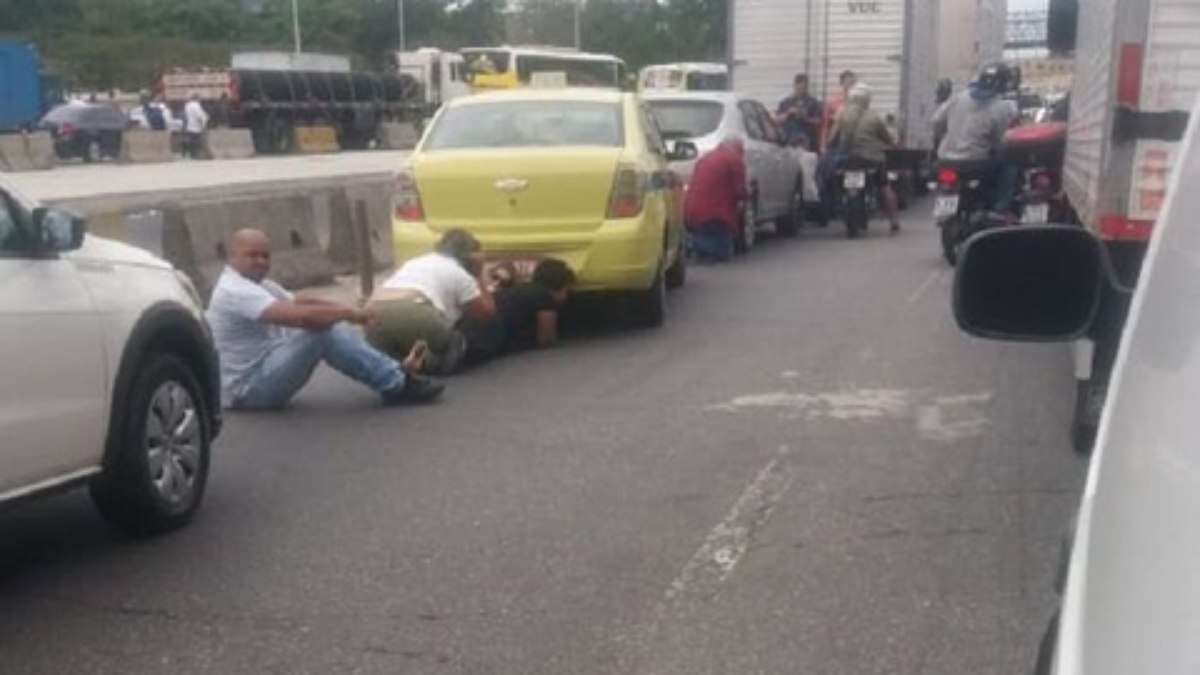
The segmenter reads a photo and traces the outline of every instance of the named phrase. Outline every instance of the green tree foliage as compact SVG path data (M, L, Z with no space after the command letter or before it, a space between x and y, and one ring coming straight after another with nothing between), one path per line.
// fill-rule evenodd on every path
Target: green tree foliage
M94 90L147 88L164 69L175 67L227 67L231 52L242 50L288 50L292 48L291 0L77 0L0 0L0 35L34 41L51 66L72 88ZM580 6L584 49L618 54L634 67L654 62L721 59L723 55L726 0L587 0ZM570 0L404 0L407 47L432 46L453 49L469 45L492 45L508 42L573 45L575 4ZM396 0L299 0L304 51L350 55L358 67L381 69L387 67L397 46Z

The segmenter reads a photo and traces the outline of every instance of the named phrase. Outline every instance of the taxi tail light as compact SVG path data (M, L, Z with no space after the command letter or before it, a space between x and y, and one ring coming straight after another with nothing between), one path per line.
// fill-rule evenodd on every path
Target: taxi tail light
M612 219L636 217L642 211L645 193L645 181L643 175L634 168L629 166L619 165L616 172L608 209L608 218Z
M405 170L398 173L395 193L393 199L395 217L400 220L409 221L421 221L425 219L415 177L411 171Z

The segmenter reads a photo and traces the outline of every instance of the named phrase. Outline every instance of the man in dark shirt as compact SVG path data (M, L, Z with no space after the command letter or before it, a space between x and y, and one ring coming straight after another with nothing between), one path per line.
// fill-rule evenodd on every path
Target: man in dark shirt
M494 290L496 313L492 319L483 321L466 318L460 326L468 344L464 362L468 365L476 365L506 353L552 346L558 339L558 311L565 303L576 280L573 272L562 260L546 259L539 262L533 273L531 281Z
M780 102L776 115L777 120L783 127L786 139L789 145L802 141L808 149L816 151L818 144L823 111L821 102L809 94L809 79L805 73L795 75L793 94Z

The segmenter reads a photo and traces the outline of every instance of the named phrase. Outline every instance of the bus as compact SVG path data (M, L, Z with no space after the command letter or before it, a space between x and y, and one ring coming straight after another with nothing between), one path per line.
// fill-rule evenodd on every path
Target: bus
M729 69L724 63L673 63L647 66L640 71L638 82L639 91L721 91L729 89Z
M534 73L549 72L564 73L568 86L612 88L623 88L626 76L626 64L620 59L611 55L580 52L576 50L546 47L514 47L504 46L489 48L466 48L459 51L466 63L468 80L475 91L530 86Z

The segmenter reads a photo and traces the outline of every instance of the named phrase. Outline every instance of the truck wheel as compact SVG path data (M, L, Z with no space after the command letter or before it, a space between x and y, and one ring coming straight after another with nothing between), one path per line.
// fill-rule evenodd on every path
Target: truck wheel
M202 391L191 369L175 355L152 353L147 356L134 380L126 405L117 409L113 419L115 446L110 449L105 471L91 486L91 496L102 514L122 530L134 536L154 535L181 527L192 519L202 500L208 473L211 441L209 415Z

